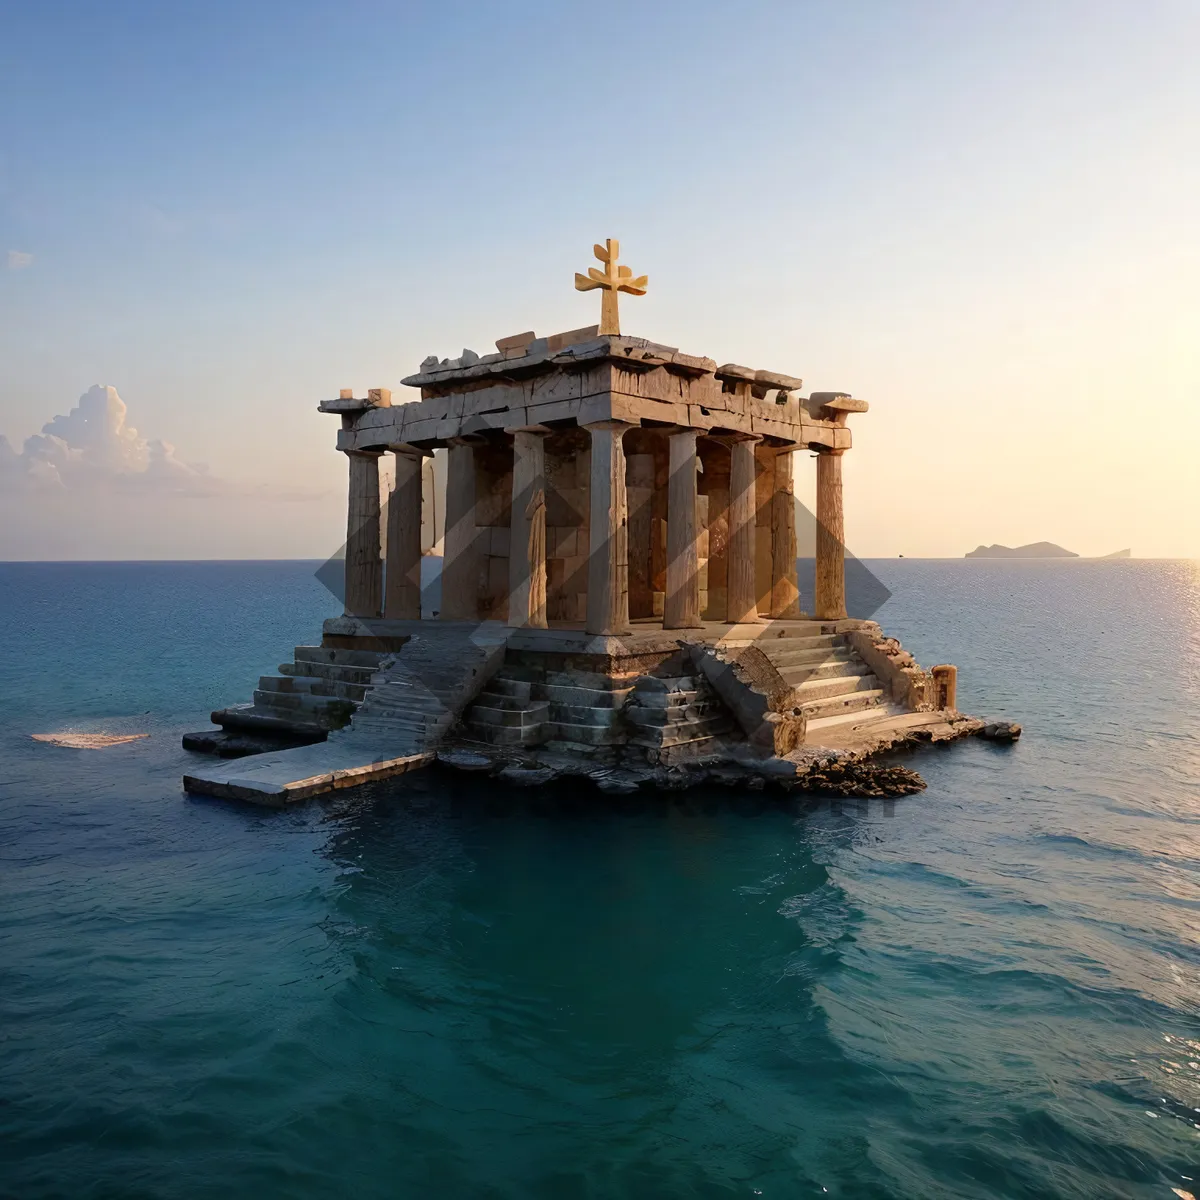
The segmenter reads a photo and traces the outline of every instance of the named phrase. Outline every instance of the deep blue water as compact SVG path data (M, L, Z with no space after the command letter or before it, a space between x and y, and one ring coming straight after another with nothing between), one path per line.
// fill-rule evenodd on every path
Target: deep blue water
M1200 1185L1200 566L1165 562L904 562L870 564L894 594L877 617L925 663L957 662L962 708L1023 721L1027 735L1011 750L971 741L906 757L930 781L926 793L898 802L762 806L754 796L707 790L622 809L578 791L514 794L470 777L426 773L278 814L182 795L179 737L316 634L335 604L311 576L317 564L0 565L0 1194L18 1197L734 1197L1163 1197ZM71 729L150 732L149 739L92 753L34 743L29 734Z

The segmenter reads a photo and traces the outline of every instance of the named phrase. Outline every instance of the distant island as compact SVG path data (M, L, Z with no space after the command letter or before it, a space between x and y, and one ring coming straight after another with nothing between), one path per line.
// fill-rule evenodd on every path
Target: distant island
M989 546L980 545L976 550L966 553L965 558L1014 558L1031 559L1054 558L1080 558L1078 554L1053 543L1042 541L1014 548L996 544ZM1123 549L1101 557L1105 559L1122 559L1131 557L1131 549Z

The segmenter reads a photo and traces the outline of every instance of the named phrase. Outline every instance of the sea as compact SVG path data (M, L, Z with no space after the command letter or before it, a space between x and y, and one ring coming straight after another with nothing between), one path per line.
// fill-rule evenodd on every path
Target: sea
M718 788L614 799L576 785L521 791L436 769L277 812L183 794L183 732L206 727L210 709L249 699L256 679L316 637L338 605L307 562L0 564L0 1196L34 1198L420 1197L539 1200L754 1197L1167 1199L1200 1193L1200 564L1187 561L884 561L864 564L891 594L874 616L925 664L956 663L961 709L1025 727L1011 748L974 740L897 755L929 782L926 792L895 801L846 801ZM30 737L66 731L150 735L102 750L65 749Z

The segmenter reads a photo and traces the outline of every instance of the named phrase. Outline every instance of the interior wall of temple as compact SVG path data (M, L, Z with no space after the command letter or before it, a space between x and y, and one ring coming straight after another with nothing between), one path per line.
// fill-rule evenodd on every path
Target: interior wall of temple
M654 613L654 589L651 545L655 530L654 520L655 466L655 441L663 437L656 430L635 429L626 433L623 442L626 460L626 480L628 519L628 565L629 612L631 619L650 618Z
M422 461L421 554L442 555L444 550L444 525L446 482L446 449L440 448ZM380 457L379 466L381 520L381 556L387 561L387 509L395 482L395 460L393 454L385 453Z
M731 457L728 445L701 437L698 441L698 451L702 470L699 477L698 516L699 541L698 552L700 575L700 613L704 620L724 621L726 616L727 554L729 528L728 521Z
M445 448L437 448L432 456L424 459L422 470L422 554L442 555L444 548L444 526L447 452Z
M481 619L508 620L509 562L512 498L513 452L511 442L499 436L475 447L476 496L475 513L479 599L478 614Z
M545 443L546 498L547 620L582 622L586 617L587 562L590 539L590 436L587 430L575 428L548 434Z

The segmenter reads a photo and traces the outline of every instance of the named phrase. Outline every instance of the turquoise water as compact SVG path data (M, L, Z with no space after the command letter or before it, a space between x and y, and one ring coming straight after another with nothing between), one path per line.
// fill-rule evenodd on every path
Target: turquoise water
M1200 568L1190 563L903 562L871 563L893 594L878 618L922 660L957 662L963 708L1025 722L1027 736L1012 750L972 742L906 757L930 782L925 794L893 803L777 803L721 789L619 806L576 789L517 794L468 776L426 773L278 814L182 796L179 737L314 635L334 603L312 578L315 564L0 565L0 1195L19 1197L854 1197L1164 1197L1200 1186ZM28 734L68 729L150 732L148 739L94 753L39 745Z

